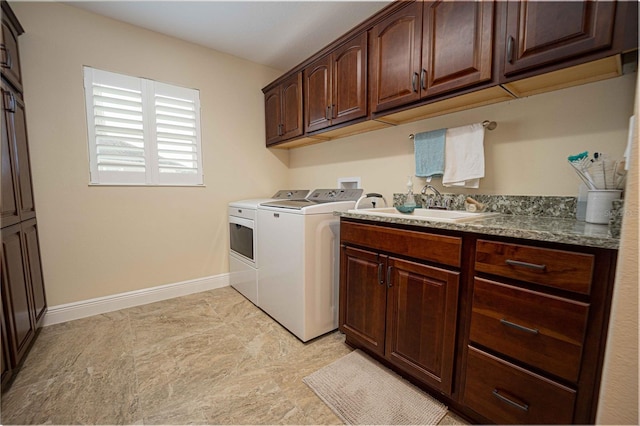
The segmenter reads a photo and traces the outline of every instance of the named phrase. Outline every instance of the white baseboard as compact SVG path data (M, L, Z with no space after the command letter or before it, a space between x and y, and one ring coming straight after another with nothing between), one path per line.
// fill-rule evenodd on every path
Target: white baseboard
M49 307L43 322L44 326L56 324L114 311L196 293L223 287L229 286L229 273L170 284L102 297Z

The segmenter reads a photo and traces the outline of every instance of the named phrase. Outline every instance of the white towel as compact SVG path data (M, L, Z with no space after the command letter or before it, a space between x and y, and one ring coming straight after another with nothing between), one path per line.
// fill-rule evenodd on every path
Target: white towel
M483 145L484 135L484 126L480 123L455 128L447 129L446 135L445 152L445 167L442 184L449 187L454 186L469 188L479 188L479 179L484 177L484 149Z

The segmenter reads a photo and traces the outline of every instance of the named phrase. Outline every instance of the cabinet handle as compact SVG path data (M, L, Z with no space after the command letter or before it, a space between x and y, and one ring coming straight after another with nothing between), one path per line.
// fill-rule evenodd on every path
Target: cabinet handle
M417 82L418 78L418 73L416 72L414 72L412 78L412 88L414 92L418 92Z
M336 118L335 113L335 104L332 104L331 107L331 118Z
M492 393L496 397L500 400L506 403L522 410L526 412L528 412L529 405L527 404L521 404L514 401L500 394L498 390L494 389Z
M6 110L11 113L15 113L16 109L16 102L15 95L11 92L7 92L5 93L8 97L8 104Z
M380 263L378 265L378 280L380 285L384 284L383 275L383 265L384 264Z
M422 69L421 74L421 84L422 90L426 90L427 89L426 84L426 70L424 69Z
M278 136L281 136L283 133L283 124L279 124L278 127Z
M544 264L536 264L525 262L509 259L508 259L504 262L508 265L513 266L518 266L542 271L546 270L546 265Z
M387 284L388 288L391 288L392 286L391 274L392 270L392 266L388 266L387 271Z
M279 218L280 216L280 214L278 213L273 213L273 217L275 218Z
M326 109L325 118L326 120L327 118L327 120L331 118L331 105L328 105Z
M507 59L510 64L513 64L514 58L513 59L514 51L514 43L515 41L513 36L509 36L507 42Z
M534 334L539 334L539 330L526 327L509 321L503 318L500 321L501 324L529 333Z

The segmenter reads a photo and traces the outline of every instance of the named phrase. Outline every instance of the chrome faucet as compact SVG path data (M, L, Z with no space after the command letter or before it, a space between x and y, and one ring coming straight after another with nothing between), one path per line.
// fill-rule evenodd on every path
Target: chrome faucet
M449 200L445 199L442 195L436 188L429 184L427 184L422 188L421 193L422 195L426 195L426 191L430 190L434 193L435 197L427 199L427 203L426 208L431 209L436 209L447 210L448 208Z
M441 193L434 187L432 185L428 184L422 188L421 193L422 195L426 195L426 190L429 189L438 197L442 197Z

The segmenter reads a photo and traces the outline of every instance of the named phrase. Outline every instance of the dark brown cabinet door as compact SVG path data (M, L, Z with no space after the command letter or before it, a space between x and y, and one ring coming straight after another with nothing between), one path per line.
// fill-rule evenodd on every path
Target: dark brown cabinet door
M367 112L366 98L367 66L367 33L365 32L351 40L307 67L304 71L305 99L305 128L308 133L358 118L366 116Z
M397 366L435 388L446 394L451 394L454 362L455 338L459 273L389 257L387 285L389 290L387 305L386 357Z
M420 96L419 77L421 65L422 25L422 2L412 2L372 28L371 35L373 48L371 66L371 112L376 112L402 105L418 100Z
M22 92L21 70L19 54L18 53L18 37L22 30L15 27L10 21L5 13L3 13L2 22L2 38L0 41L0 69L3 75L15 86ZM2 11L5 12L4 6Z
M343 246L341 253L340 304L340 330L346 334L348 339L352 340L375 353L384 356L385 346L385 316L387 295L384 275L386 263L386 257L373 252Z
M331 125L331 106L332 102L331 89L331 80L332 74L331 69L332 59L332 55L327 55L306 68L303 73L304 77L305 97L305 127L307 132L310 132L327 127Z
M21 229L24 241L23 242L25 250L26 262L28 268L30 284L30 288L32 295L32 307L33 315L36 325L41 324L47 307L43 275L41 263L39 241L36 218L21 223Z
M422 70L420 75L421 97L434 95L467 86L491 80L493 43L494 11L494 1L475 2L471 1L438 1L423 4Z
M1 375L1 385L3 389L5 385L10 378L12 373L8 342L7 337L7 333L4 314L4 306L0 297L0 320L1 342L2 346L0 350L1 350L2 354Z
M26 260L24 242L21 230L22 225L18 224L2 229L2 284L3 306L5 310L6 323L10 344L11 357L14 366L20 363L35 335L35 321L32 311L31 295L29 289L30 285Z
M508 2L507 11L507 30L505 43L506 51L504 66L506 76L541 66L548 65L609 47L612 43L616 3L610 0L549 2L531 1Z
M281 84L273 88L265 93L265 121L266 145L268 146L303 134L302 108L302 72L293 75L288 78Z
M359 118L367 115L367 44L368 40L367 33L365 32L335 50L332 56L332 67L333 73L332 84L333 88L331 108L332 120L333 125Z
M18 93L2 81L2 101L3 113L2 122L3 126L2 133L2 188L3 192L2 199L3 203L2 210L3 227L17 222L15 215L16 209L20 220L25 220L35 217L35 209L32 186L31 173L24 103Z
M266 135L266 144L269 145L278 142L281 136L281 87L278 86L265 93L265 113Z
M302 73L297 73L282 83L282 128L281 140L285 140L293 137L302 135L303 131L302 96Z
M9 125L13 123L13 113L10 112L10 108L12 92L5 90L5 86L3 81L2 88L1 154L1 214L0 219L2 227L13 225L20 221L19 204L15 170L17 170L17 159L15 154L14 133L12 129Z

